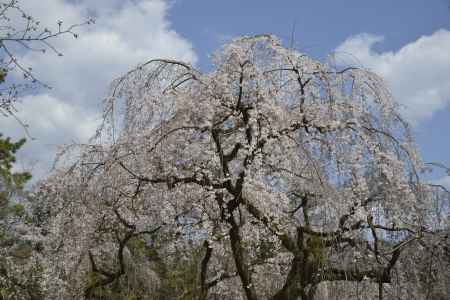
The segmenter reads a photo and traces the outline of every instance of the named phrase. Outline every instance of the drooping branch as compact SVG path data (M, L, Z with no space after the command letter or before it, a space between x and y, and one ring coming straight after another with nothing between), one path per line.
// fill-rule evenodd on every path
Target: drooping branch
M96 263L92 252L88 250L88 254L92 272L101 276L100 278L95 278L95 280L87 286L84 293L85 297L89 299L94 294L92 294L97 288L106 286L118 280L121 276L125 274L125 267L124 252L127 245L130 240L134 238L138 237L142 235L153 235L160 230L162 226L159 226L151 230L136 231L136 225L128 223L120 214L116 208L114 212L117 217L119 221L127 230L122 238L118 237L118 249L116 255L118 263L118 269L113 272L108 271L100 268L97 263Z
M201 262L200 273L200 293L199 300L202 300L207 298L208 293L209 285L206 281L207 277L207 271L208 265L212 255L213 250L208 241L206 239L204 242L205 254Z

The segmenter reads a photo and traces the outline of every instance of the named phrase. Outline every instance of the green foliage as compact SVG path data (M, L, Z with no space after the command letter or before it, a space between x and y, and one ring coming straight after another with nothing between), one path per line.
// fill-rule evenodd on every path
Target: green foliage
M150 261L159 259L158 258L158 254L156 249L157 248L148 246L144 239L142 238L134 238L129 241L127 245L130 250L133 254L134 256L138 256L142 258L150 260Z
M311 236L311 238L307 240L307 245L309 252L310 256L307 258L312 262L316 262L320 264L324 264L326 260L326 247L324 246L324 242L322 238L318 236Z
M180 253L180 255L176 255L177 259L173 261L173 265L170 270L166 275L165 282L166 287L173 292L176 297L187 300L198 299L199 289L200 266L203 255L203 249L201 247L192 249L190 255L186 256L185 253Z
M1 299L7 299L9 294L9 293L7 289L2 287L1 289L0 287L0 295Z
M146 248L146 244L144 240L140 238L134 238L129 241L127 245L130 250L135 254L142 254L145 252Z
M25 144L25 139L22 139L16 142L12 142L10 138L4 138L0 132L0 218L4 218L6 216L11 214L17 217L22 217L26 215L24 205L18 204L10 205L10 200L12 193L23 188L24 184L31 178L31 174L27 172L12 172L13 165L16 160L16 152Z
M11 211L15 216L20 217L24 216L25 214L25 209L23 205L19 204L15 204L10 207Z
M15 156L17 151L23 146L26 141L25 139L21 139L16 142L12 142L9 137L3 138L0 132L0 179L5 187L9 188L13 187L18 188L22 188L25 183L31 178L31 174L27 172L20 172L16 173L12 171L13 164L16 160Z

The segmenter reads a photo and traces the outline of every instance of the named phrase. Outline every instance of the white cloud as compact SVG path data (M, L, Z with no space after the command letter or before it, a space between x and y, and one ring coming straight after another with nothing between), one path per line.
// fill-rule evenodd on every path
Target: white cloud
M357 35L349 38L336 49L336 54L340 61L344 60L347 63L357 64L369 68L384 78L390 87L396 100L404 106L403 113L408 120L414 124L432 117L433 113L444 108L450 101L450 31L440 30L431 35L422 37L404 46L396 52L378 52L373 49L374 45L383 41L383 37L366 34Z
M33 174L36 178L40 178L48 171L57 149L62 144L87 141L95 131L100 121L96 113L84 110L79 106L75 106L67 102L64 102L48 94L40 94L25 96L16 106L18 111L16 117L20 120L24 120L30 127L30 136L24 148L19 154L19 169L28 169L32 168ZM7 128L6 132L8 136L12 136L17 139L23 135L25 131L24 127L18 126L18 122L14 117L0 118L0 124L2 128Z
M79 28L80 36L77 40L70 36L55 40L54 44L65 56L58 57L49 53L45 55L29 52L21 59L24 64L33 66L36 74L42 80L51 84L57 93L79 103L90 105L104 95L107 85L113 78L118 76L137 64L156 57L175 58L195 63L196 56L192 49L192 45L171 29L167 16L169 7L166 1L160 0L122 1L121 5L117 5L117 1L101 1L93 5L91 1L79 1L74 4L69 4L61 0L28 0L25 5L28 11L32 12L46 24L54 24L56 19L62 19L67 24L79 23L87 18L87 14L92 14L96 16L96 25Z
M46 139L46 135L58 136L58 139L64 140L63 137L70 138L75 140L84 141L90 138L96 127L98 120L95 113L84 111L81 107L73 105L67 102L64 102L48 94L40 94L34 96L30 95L23 98L16 106L18 110L17 117L21 120L32 120L31 135L37 140L42 140ZM14 126L15 120L9 118L10 126Z
M50 52L45 53L27 52L19 59L24 65L33 67L34 73L40 80L53 86L53 90L44 90L26 97L17 105L19 117L29 125L30 134L37 140L27 142L20 156L21 160L39 160L36 169L48 170L55 153L56 145L73 141L83 142L95 133L95 128L98 123L101 110L101 100L106 94L108 86L112 79L122 74L137 64L156 57L173 58L195 63L197 59L191 44L172 29L168 18L169 4L163 0L100 0L96 1L82 0L65 1L61 0L28 0L20 3L25 10L41 21L44 26L55 29L57 20L63 20L66 25L83 22L89 15L95 17L97 24L78 28L79 38L75 39L68 35L54 40L53 45L65 55L60 57ZM0 117L0 127L3 134L17 138L24 136L25 132L16 121L11 118ZM38 172L37 178L46 172Z

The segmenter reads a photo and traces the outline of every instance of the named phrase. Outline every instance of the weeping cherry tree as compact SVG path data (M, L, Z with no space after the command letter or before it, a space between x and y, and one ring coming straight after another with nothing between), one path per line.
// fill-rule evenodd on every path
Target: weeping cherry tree
M134 295L152 295L161 284L156 271L135 257L137 240L161 255L191 256L193 247L200 249L193 287L185 290L184 295L203 300L218 295L230 299L311 299L329 282L367 282L375 287L375 297L382 299L396 296L403 275L392 276L405 252L435 228L447 228L447 220L440 215L441 223L436 226L429 195L432 188L420 180L419 175L424 169L406 123L399 114L397 106L382 80L369 70L352 67L338 67L315 60L295 50L284 48L276 37L269 35L238 38L222 48L214 57L214 68L205 74L186 63L172 60L156 59L140 65L112 83L110 95L105 99L104 120L91 143L66 147L54 174L40 188L48 200L48 227L52 239L51 250L55 263L48 275L52 284L61 283L56 292L66 295L93 297L101 290L132 278L135 283L127 285Z

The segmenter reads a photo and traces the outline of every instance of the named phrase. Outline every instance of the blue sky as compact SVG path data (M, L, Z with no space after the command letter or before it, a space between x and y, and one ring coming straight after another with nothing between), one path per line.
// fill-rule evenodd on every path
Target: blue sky
M169 0L29 0L21 2L25 9L40 19L45 26L53 26L59 18L68 24L77 23L94 14L97 20L96 25L80 29L80 38L76 40L68 37L54 41L55 46L65 55L61 58L50 54L25 53L20 57L24 63L33 67L38 77L55 87L51 90L40 90L24 97L18 106L19 116L30 125L31 133L37 140L28 143L21 156L25 169L33 166L36 177L45 176L58 144L86 141L98 124L102 98L106 95L109 82L138 63L156 57L168 57L190 61L205 71L210 70L209 55L232 37L262 33L272 33L282 38L289 45L293 28L295 47L313 57L321 59L334 52L342 54L346 62L370 68L385 78L398 101L405 106L405 115L411 122L425 161L440 161L450 166L450 0L381 0L373 1L351 0L340 1L332 0L300 1L238 0ZM13 137L23 136L24 132L14 120L2 118L0 122L1 131ZM442 177L439 181L450 186L450 177Z
M363 0L346 0L342 1L328 0L317 0L313 1L293 0L278 1L264 0L229 0L225 1L175 0L169 17L174 27L179 33L193 42L194 48L200 58L200 66L207 66L207 54L219 47L223 38L262 33L273 33L286 40L290 40L293 24L295 24L295 39L297 47L315 57L322 57L328 54L350 36L361 33L367 33L384 36L386 40L375 49L382 51L395 50L423 35L429 35L439 29L450 28L450 1L444 0L379 0L375 1Z

